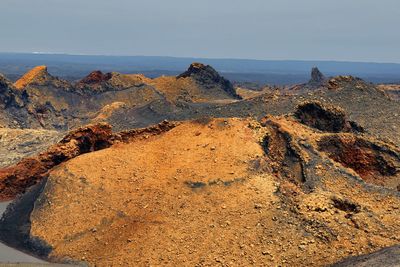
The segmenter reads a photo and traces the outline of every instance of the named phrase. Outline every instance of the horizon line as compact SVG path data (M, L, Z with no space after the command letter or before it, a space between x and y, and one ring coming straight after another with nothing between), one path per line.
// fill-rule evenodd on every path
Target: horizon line
M192 56L194 57L184 56L176 56L154 55L123 55L101 54L91 54L79 53L57 52L36 51L30 52L20 52L0 51L0 54L20 54L43 55L56 55L77 56L100 57L127 57L125 58L134 57L143 57L164 58L187 59L194 59L217 60L231 60L254 61L287 62L323 62L346 63L353 63L376 64L389 64L400 65L400 62L366 61L346 60L324 59L266 59L244 58L217 57L200 57Z

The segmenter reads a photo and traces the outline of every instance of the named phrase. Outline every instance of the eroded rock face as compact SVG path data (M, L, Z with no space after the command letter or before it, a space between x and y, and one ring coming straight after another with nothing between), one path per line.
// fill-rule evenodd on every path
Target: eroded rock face
M326 156L335 162L335 167L328 168L342 168L353 175L357 176L369 184L376 185L393 190L399 191L400 187L400 152L399 148L389 143L385 143L365 134L361 134L350 132L346 133L340 132L327 134L307 128L303 126L299 127L299 122L294 123L289 120L281 119L277 119L267 116L261 123L266 127L271 128L263 143L272 169L278 173L282 179L291 181L299 185L310 182L309 178L316 176L308 173L307 163L310 161L310 156L306 156L306 150L312 147L316 151L322 152L321 157Z
M331 132L348 132L352 131L357 132L364 132L363 128L356 123L347 120L346 115L343 109L333 106L328 106L321 103L317 101L307 102L298 105L294 114L297 119L299 119L303 123L309 126L317 129L322 131Z
M12 106L19 108L23 107L25 105L24 100L23 94L17 90L15 88L10 81L1 74L0 75L0 106L4 109L9 107Z
M391 188L400 191L400 152L394 147L360 137L356 137L348 134L340 134L342 135L325 136L318 142L319 146L319 150L325 152L330 158L348 168L350 168L355 171L358 175L368 183L374 184Z
M205 65L201 63L192 63L189 67L187 71L177 76L177 79L191 77L204 86L209 88L214 87L218 85L226 92L232 96L236 98L240 98L236 93L232 84L227 80L221 76L219 74L215 69L208 65Z
M62 88L66 90L69 90L71 86L68 82L60 79L56 77L54 77L48 73L47 66L37 66L26 73L18 80L14 83L14 86L19 90L23 90L32 85L33 86L53 86L56 88Z
M31 83L35 82L42 83L47 79L49 75L47 71L47 67L45 66L37 66L26 73L18 80L14 84L16 88L21 90Z
M301 154L299 152L299 147L292 141L292 137L285 132L280 130L278 125L270 122L266 122L262 124L269 129L268 133L263 140L263 148L264 148L271 166L274 172L278 173L282 178L298 185L300 185L305 182L304 167L304 159L301 158Z

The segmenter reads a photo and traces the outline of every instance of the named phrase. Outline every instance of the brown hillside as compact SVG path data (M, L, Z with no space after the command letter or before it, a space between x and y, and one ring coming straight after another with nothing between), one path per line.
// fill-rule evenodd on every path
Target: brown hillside
M400 228L399 214L400 198L392 182L399 182L399 149L369 137L352 133L334 133L318 130L301 123L295 118L287 116L274 117L268 116L259 123L251 119L205 119L182 123L174 128L154 134L134 136L126 143L115 144L108 148L76 157L51 169L46 180L34 190L17 201L0 222L0 237L6 243L32 251L54 262L86 262L93 266L129 265L208 266L252 266L325 266L336 262L348 256L368 253L400 242L398 235ZM322 144L326 142L336 142L336 148L343 148L343 157L332 156L333 150ZM23 210L23 206L27 211L14 220L13 210ZM350 140L357 140L365 145L360 147ZM396 171L385 171L391 163ZM359 170L357 166L364 166L369 174ZM360 152L369 156L359 158Z

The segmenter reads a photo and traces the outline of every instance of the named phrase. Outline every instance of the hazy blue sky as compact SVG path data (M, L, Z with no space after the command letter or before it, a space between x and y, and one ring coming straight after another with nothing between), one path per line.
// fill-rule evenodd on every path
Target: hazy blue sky
M321 59L388 62L400 62L400 0L394 0L196 0L33 0L0 0L0 51L11 52L30 52L37 51L91 54L140 55L154 55L223 58L284 59Z

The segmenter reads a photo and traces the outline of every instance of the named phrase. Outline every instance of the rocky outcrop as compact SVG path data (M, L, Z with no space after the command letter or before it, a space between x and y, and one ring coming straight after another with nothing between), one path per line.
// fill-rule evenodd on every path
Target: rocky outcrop
M311 73L311 78L309 82L309 84L314 85L321 85L327 80L326 78L320 71L317 67L313 67Z
M60 79L49 74L46 66L37 66L29 71L25 74L18 80L14 83L14 86L19 90L23 90L30 86L52 86L58 88L63 88L66 90L70 89L71 85L66 81Z
M309 177L315 177L315 174L310 175L310 166L306 167L310 162L315 161L314 156L306 156L308 149L321 152L320 157L326 157L331 159L336 164L325 168L330 169L341 169L371 185L375 185L396 191L400 191L400 152L399 148L389 143L383 142L365 133L361 134L352 130L344 133L339 131L336 133L330 129L330 134L307 127L300 122L292 122L293 118L289 119L275 118L268 116L262 120L262 126L270 128L262 143L273 171L277 172L282 179L287 180L297 184L306 184L305 188L314 187L313 182L310 181ZM330 128L330 124L323 123L325 129ZM342 122L346 122L346 120L338 120ZM314 120L307 120L314 122Z
M1 74L0 75L0 107L4 109L9 108L7 107L13 106L19 108L23 107L25 105L24 100L24 94L16 89L8 79L6 78Z
M290 91L302 91L315 90L323 88L326 84L328 80L324 75L317 67L313 67L311 70L311 75L310 79L307 83L295 85L289 88Z
M294 184L301 185L306 181L304 170L304 160L300 152L300 149L292 139L292 136L286 132L281 130L278 125L269 120L265 120L262 125L268 129L268 133L264 138L262 144L273 172L277 173L282 179L287 180Z
M100 70L97 70L92 72L81 80L80 79L79 83L84 84L88 84L90 85L95 84L99 84L103 82L107 81L111 79L112 75L111 73L107 73L103 74Z
M332 90L336 90L341 89L345 87L351 87L355 89L361 90L365 90L369 88L371 86L370 85L360 78L348 75L344 76L340 75L342 76L337 76L332 78L327 81L327 88Z
M103 73L100 70L94 71L84 78L78 82L75 86L76 90L85 92L86 93L99 93L109 91L113 91L122 90L135 87L139 87L143 86L150 80L143 75L137 74L123 74L115 72Z
M49 75L47 71L47 67L45 66L37 66L26 73L18 80L14 84L17 89L23 89L28 85L31 83L42 83L49 78Z
M322 131L331 132L364 132L364 129L356 123L352 121L348 121L344 110L338 107L330 105L323 104L318 101L307 101L309 102L304 102L297 106L294 114L296 118L300 120L304 124Z
M192 63L189 67L187 71L177 76L177 79L190 77L196 81L200 84L208 89L217 87L218 86L227 93L231 96L235 98L241 98L237 94L232 84L227 80L221 76L219 74L215 69L208 65L205 65L201 63Z
M396 147L365 137L358 137L351 134L341 134L337 135L330 135L322 137L318 142L318 149L323 152L331 159L356 172L366 183L382 186L400 191L400 152Z

